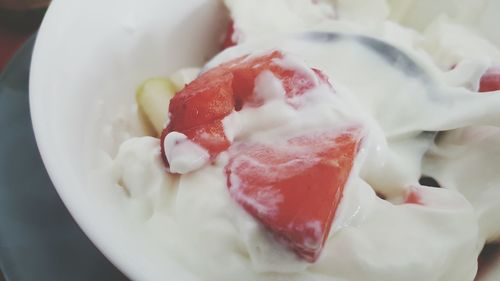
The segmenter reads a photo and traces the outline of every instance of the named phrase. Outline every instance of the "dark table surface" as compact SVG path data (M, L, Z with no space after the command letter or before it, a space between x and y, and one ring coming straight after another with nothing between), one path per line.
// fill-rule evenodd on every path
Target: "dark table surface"
M120 281L128 279L120 272L98 251L81 230L70 215L57 194L45 170L36 145L29 113L28 92L29 70L34 38L32 36L13 58L0 75L0 269L6 281L66 281L93 280Z

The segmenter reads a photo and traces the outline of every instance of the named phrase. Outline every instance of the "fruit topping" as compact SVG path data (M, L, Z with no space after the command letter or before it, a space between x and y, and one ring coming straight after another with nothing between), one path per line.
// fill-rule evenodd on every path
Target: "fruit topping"
M162 144L166 136L172 132L180 132L208 151L212 161L221 152L229 148L230 142L226 136L222 124L222 119L235 110L241 110L244 106L257 107L263 104L264 100L255 94L255 82L258 76L265 72L271 73L281 82L287 98L291 98L300 95L322 83L328 84L327 77L317 70L306 68L306 71L298 71L291 65L280 51L274 51L267 54L256 56L245 56L234 59L209 70L187 85L170 100L169 111L170 122L162 133ZM162 146L162 154L167 165L168 163L164 147Z
M276 236L277 239L289 247L300 257L310 262L314 262L318 257L328 236L334 216L341 199L344 188L348 180L361 139L360 129L356 128L343 129L309 134L291 138L281 143L267 144L249 141L243 142L233 145L229 151L229 162L226 168L228 186L232 198Z

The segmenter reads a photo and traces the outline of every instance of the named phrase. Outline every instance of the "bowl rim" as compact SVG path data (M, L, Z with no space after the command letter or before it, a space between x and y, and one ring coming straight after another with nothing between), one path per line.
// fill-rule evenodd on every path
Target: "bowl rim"
M64 1L54 0L48 7L36 36L31 60L29 80L29 101L30 115L37 147L41 156L43 163L57 193L70 214L84 233L103 255L119 270L129 278L136 280L140 275L129 267L119 259L114 259L107 249L106 243L91 224L87 215L78 206L78 201L76 197L72 195L71 189L65 188L67 182L62 173L58 173L57 162L52 159L48 152L50 144L47 141L44 130L44 115L41 107L42 103L42 95L38 91L38 81L39 73L43 72L43 56L50 41L52 20L58 12L64 5Z

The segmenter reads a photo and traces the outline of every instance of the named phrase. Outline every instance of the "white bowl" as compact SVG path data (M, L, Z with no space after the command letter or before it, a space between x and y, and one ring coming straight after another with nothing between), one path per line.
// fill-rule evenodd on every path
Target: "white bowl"
M47 170L60 196L82 229L105 255L126 274L134 280L200 280L156 245L137 225L130 222L130 218L117 201L112 184L98 173L114 153L120 141L128 137L141 134L141 129L135 124L124 121L123 115L134 103L135 87L146 78L167 75L180 67L200 65L217 51L220 37L226 24L225 11L219 0L128 0L124 1L100 0L55 0L49 8L37 38L32 63L30 89L30 102L33 124L38 145ZM127 116L136 121L138 116Z
M164 76L181 67L200 65L216 52L226 24L225 10L218 0L129 0L125 1L97 0L55 0L50 7L39 31L33 55L30 82L30 102L32 119L38 146L48 172L59 194L71 213L83 230L104 254L130 278L137 280L198 280L191 273L161 251L131 223L114 197L110 183L99 179L95 166L105 162L104 152L112 155L119 141L130 134L141 134L137 128L126 123L116 125L109 135L109 122L123 122L120 115L124 109L133 105L136 86L144 79L155 76Z

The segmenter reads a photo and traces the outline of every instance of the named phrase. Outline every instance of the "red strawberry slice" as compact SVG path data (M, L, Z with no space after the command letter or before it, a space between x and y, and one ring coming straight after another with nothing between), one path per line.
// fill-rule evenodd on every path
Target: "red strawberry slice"
M489 69L488 69L485 74L481 77L480 83L480 87L479 92L488 92L500 90L500 67L493 67Z
M162 133L161 142L163 144L165 138L169 132L179 132L184 134L192 141L206 149L209 153L212 160L221 152L229 148L230 143L225 135L221 120L235 110L239 110L246 106L260 106L264 102L254 97L255 79L264 71L269 71L281 81L288 97L304 94L308 90L322 83L328 83L326 76L316 70L310 70L310 74L294 70L280 64L280 60L284 59L284 55L279 51L274 51L267 54L258 56L244 56L220 65L204 73L176 94L170 102L169 110L170 122ZM162 156L168 167L168 161L162 144Z
M229 150L230 159L226 169L228 185L231 195L243 208L264 225L283 243L295 252L300 257L310 262L314 262L318 257L328 236L336 210L340 202L345 185L349 177L362 135L357 127L349 129L310 134L289 139L280 144L266 144L247 141L236 144Z
M166 137L170 132L180 132L184 134L192 141L198 144L209 151L212 158L228 148L230 144L225 135L221 120L226 116L233 111L234 105L233 95L231 87L231 75L227 73L221 72L199 77L174 96L170 103L169 109L170 121L167 127L162 131L161 142L163 144ZM165 164L169 167L164 145L161 146L161 153Z
M215 74L217 75L203 75L188 85L174 96L170 103L169 109L170 115L170 122L168 126L171 131L179 131L219 120L232 112L234 105L232 87L232 75L228 73Z

